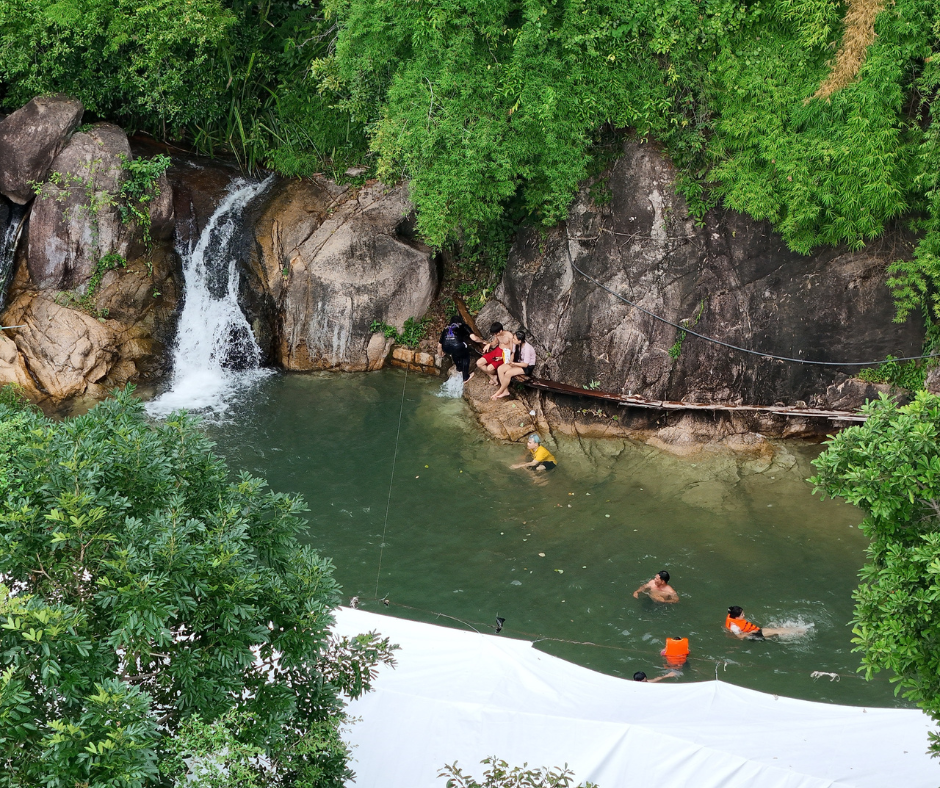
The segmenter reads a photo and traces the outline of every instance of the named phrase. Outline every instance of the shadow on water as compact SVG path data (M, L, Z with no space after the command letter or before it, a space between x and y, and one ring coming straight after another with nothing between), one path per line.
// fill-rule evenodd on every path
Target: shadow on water
M528 471L508 470L523 455L524 447L492 441L479 430L462 400L437 397L440 381L409 375L405 391L395 476L383 549L382 539L405 374L390 370L377 373L277 376L260 383L229 411L227 421L208 427L232 465L266 476L274 490L300 492L310 505L308 538L321 552L332 557L346 598L359 595L364 609L460 627L450 616L491 632L497 615L507 619L502 636L542 639L538 648L594 669L629 678L638 669L653 675L663 666L659 654L666 636L688 636L693 654L680 681L715 678L781 695L861 705L900 705L885 677L867 683L857 676L858 656L851 653L851 597L864 556L865 538L857 529L861 514L849 505L815 499L807 482L816 448L782 444L773 460L739 461L725 455L683 461L626 441L562 441L556 452L560 464L544 487L533 484ZM756 643L732 639L721 628L730 604L742 605L748 617L764 625L811 624L809 635L797 641ZM661 568L668 568L682 601L663 607L631 592ZM841 681L812 680L812 671L839 673ZM375 599L375 588L394 603L388 609Z

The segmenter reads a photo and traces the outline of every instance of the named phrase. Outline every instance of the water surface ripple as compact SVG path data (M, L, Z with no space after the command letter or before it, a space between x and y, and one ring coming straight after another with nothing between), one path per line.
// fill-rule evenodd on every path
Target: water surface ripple
M262 382L231 406L227 421L208 428L231 464L265 476L275 490L301 493L310 505L308 540L332 559L346 598L359 595L366 609L452 626L464 621L483 631L505 617L503 636L542 639L537 647L600 671L629 678L638 669L655 676L662 667L659 651L668 635L688 636L693 655L680 681L720 679L763 691L807 699L873 706L900 705L884 675L869 683L857 676L858 655L851 653L851 600L866 541L857 528L862 515L849 505L815 499L807 482L816 448L782 444L773 461L738 462L724 455L682 461L644 446L622 441L562 440L556 451L561 466L540 487L524 472L507 469L521 457L523 447L499 443L482 434L462 400L437 397L441 381L408 375L381 576L377 571L404 376L399 370L374 373L276 376ZM742 605L750 618L764 625L799 622L813 624L809 637L791 643L737 641L722 632L725 611L730 604ZM663 567L670 571L681 602L669 607L631 598L633 590ZM842 680L811 679L812 671L838 673ZM390 608L371 599L378 579L379 596L389 596Z

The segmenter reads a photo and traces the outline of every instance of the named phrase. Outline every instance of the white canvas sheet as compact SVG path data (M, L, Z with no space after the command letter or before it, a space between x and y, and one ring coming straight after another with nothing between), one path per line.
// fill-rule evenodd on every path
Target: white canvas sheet
M479 779L482 759L493 754L513 765L570 766L579 781L593 780L601 788L624 788L661 784L702 788L882 788L896 784L905 788L940 787L940 763L926 755L931 722L921 711L840 706L772 696L718 681L679 684L634 682L604 675L537 651L528 642L440 627L342 607L337 613L337 633L349 635L376 630L399 645L397 669L382 669L374 691L350 705L351 714L361 718L346 736L353 746L357 788L443 788L445 780L438 777L442 765L455 762Z

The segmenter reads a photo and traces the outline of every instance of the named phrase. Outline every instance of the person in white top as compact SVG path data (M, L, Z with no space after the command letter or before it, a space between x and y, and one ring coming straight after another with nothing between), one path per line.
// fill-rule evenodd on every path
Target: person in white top
M536 362L536 353L534 347L526 341L526 333L520 330L515 333L513 355L510 361L501 365L496 372L500 386L491 399L509 397L508 387L513 377L522 376L531 376Z

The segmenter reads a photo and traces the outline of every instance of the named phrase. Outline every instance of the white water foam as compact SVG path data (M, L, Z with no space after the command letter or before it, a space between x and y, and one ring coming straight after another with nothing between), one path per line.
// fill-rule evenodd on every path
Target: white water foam
M182 258L185 283L184 304L179 320L170 389L148 404L147 409L151 415L163 416L180 409L205 412L210 415L224 413L236 393L272 373L260 368L261 353L249 324L237 303L239 277L234 246L244 209L267 188L273 176L262 182L235 180L193 247L178 250Z
M26 210L24 206L13 204L10 209L9 221L6 229L0 240L0 310L5 304L7 287L12 276L16 248L20 237L23 225L23 220Z
M813 637L814 636L815 622L804 619L801 615L797 615L772 621L767 628L778 628L791 630L778 636L781 641L797 641Z
M462 375L458 370L454 369L449 377L441 386L437 394L438 397L447 398L461 398L463 395L464 385Z

